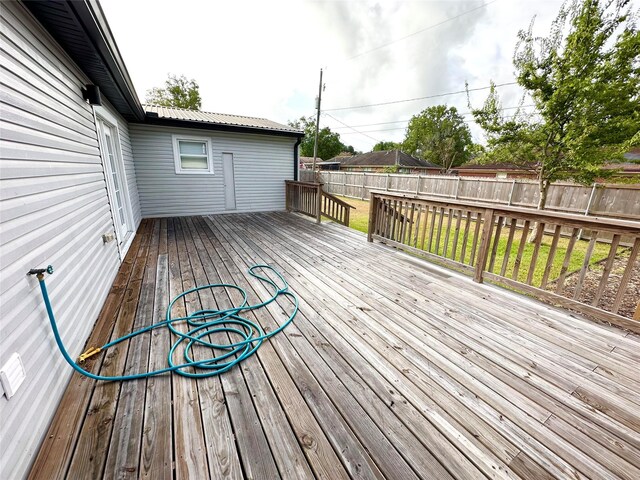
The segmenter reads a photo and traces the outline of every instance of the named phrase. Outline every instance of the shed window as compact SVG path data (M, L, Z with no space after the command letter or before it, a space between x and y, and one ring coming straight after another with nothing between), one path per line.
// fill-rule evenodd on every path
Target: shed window
M173 136L175 167L177 174L206 174L213 173L213 167L211 157L211 149L210 140L205 137L183 137Z

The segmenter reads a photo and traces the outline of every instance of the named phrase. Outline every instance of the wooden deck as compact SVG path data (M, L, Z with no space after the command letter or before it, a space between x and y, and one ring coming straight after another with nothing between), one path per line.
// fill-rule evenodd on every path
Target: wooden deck
M640 337L569 314L499 288L473 283L470 279L423 262L379 244L368 244L364 235L332 223L317 224L293 214L275 213L144 220L88 344L96 345L162 318L170 298L191 286L223 281L248 287L251 302L271 295L246 272L249 265L266 262L281 270L300 299L300 313L283 332L262 345L257 355L221 376L197 381L175 375L122 383L103 383L74 375L31 472L31 478L123 478L176 479L421 478L640 478ZM163 367L171 340L167 330L157 330L93 360L92 371L110 375ZM284 303L256 312L256 319L267 329L274 329L292 307ZM180 307L192 311L212 302L224 307L238 299L233 296L212 299L203 294Z

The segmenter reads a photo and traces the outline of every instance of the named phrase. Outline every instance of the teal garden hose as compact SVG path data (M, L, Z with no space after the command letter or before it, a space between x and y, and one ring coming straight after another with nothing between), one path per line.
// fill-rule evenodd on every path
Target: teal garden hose
M248 268L248 273L273 291L272 297L262 303L248 304L247 292L237 285L221 283L195 287L180 294L171 301L167 309L165 320L141 329L107 343L99 348L91 348L79 357L80 364L89 357L136 336L160 327L166 327L178 338L171 347L168 354L168 367L161 369L129 375L115 376L96 375L84 369L71 358L62 341L53 312L45 281L45 273L52 274L53 268L30 270L28 274L37 276L55 340L63 356L72 368L81 374L96 380L113 381L123 381L144 378L169 372L192 378L200 378L218 375L229 370L256 352L263 341L280 332L293 321L298 311L298 298L289 289L287 282L281 274L269 265L258 264ZM221 310L215 309L203 309L182 317L172 317L172 310L174 305L188 295L204 289L233 289L241 294L243 299L240 305ZM262 308L277 300L280 297L289 297L293 303L293 309L286 321L269 333L265 333L259 324L243 316L243 313ZM206 359L196 360L191 356L195 346L203 346L209 348L214 355ZM207 339L208 335L217 333L228 334L230 338L238 338L241 340L225 343L213 343ZM180 345L184 345L183 360L179 363L174 362L176 351ZM269 271L282 282L282 286L258 271ZM182 332L175 327L179 323L187 323L190 331Z

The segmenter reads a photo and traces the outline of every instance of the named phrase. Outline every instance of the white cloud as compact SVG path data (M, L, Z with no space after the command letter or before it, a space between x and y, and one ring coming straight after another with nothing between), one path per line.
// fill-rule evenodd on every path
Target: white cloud
M139 95L143 98L146 90L162 84L169 72L195 78L200 85L204 110L266 117L281 122L313 114L320 67L326 67L323 108L368 104L417 97L463 89L466 79L471 87L487 85L490 79L500 82L513 80L512 56L518 29L527 27L532 15L538 15L536 31L545 34L560 5L560 0L518 2L502 0L423 32L351 60L347 59L482 5L483 1L355 1L332 1L318 2L275 0L269 1L202 2L185 0L177 2L103 0L102 4ZM458 95L439 99L402 103L382 107L329 112L351 126L407 119L427 106L440 103L455 105L461 111L467 111L465 95ZM343 141L361 150L369 150L375 141L363 135L343 135ZM402 129L368 133L376 139L401 140L404 133ZM515 105L519 96L517 87L504 87L504 106ZM359 128L363 130L379 130L405 124L392 124ZM475 105L484 99L485 91L471 95ZM322 122L333 127L340 124L324 116ZM473 128L474 136L481 133Z

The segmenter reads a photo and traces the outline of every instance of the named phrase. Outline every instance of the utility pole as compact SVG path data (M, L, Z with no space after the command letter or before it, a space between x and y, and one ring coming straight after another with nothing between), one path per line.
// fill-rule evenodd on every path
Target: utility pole
M316 107L317 111L315 131L314 150L312 170L316 176L316 164L318 144L319 125L321 109L321 98L323 86L322 81L323 71L324 70L320 69L320 75L319 88Z

